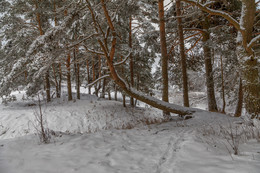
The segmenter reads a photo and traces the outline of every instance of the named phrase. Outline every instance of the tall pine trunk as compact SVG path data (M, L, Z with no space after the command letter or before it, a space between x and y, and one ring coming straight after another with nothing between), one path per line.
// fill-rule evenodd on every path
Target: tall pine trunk
M45 75L45 86L46 92L47 102L50 102L51 101L50 88L49 73L49 71L47 71ZM40 33L40 35L44 35L44 33L42 27L41 15L38 11L36 14L36 18L38 25L38 29ZM35 7L37 11L39 7L38 5L38 1L37 1L33 1L35 2ZM42 1L40 0L39 0L40 3Z
M177 17L178 27L179 39L180 47L181 63L182 69L182 73L183 91L183 102L185 107L189 107L189 103L188 88L188 83L187 68L185 52L184 41L183 31L181 15L181 4L180 0L176 0L176 12L178 19Z
M80 79L79 70L80 66L79 68L79 63L77 61L76 49L73 50L74 62L74 72L75 76L76 90L77 99L80 99Z
M168 61L167 48L166 39L165 26L164 9L164 0L158 0L159 21L160 28L160 37L161 51L161 55L162 73L162 88L163 86L162 93L162 100L166 102L168 102L169 101L168 96ZM163 111L164 116L165 118L169 118L170 114L169 112L165 111Z
M245 104L246 111L250 114L252 118L259 115L260 113L260 90L259 73L259 69L260 63L256 60L258 59L253 53L253 51L248 50L244 49L246 48L248 43L252 40L252 34L254 26L255 15L256 11L256 5L254 0L242 0L242 11L240 21L240 25L242 29L243 27L243 31L238 32L238 36L237 38L238 42L237 49L237 55L240 62L240 66L242 67L241 72L242 80L243 92L245 96L244 100Z
M131 87L134 87L134 72L133 57L131 52L130 57L130 75ZM130 16L129 25L129 47L132 48L132 16ZM134 106L134 98L132 97L130 97L130 104L133 108Z
M226 102L225 99L225 89L224 78L224 74L223 63L222 56L220 57L221 67L221 79L222 93L222 98L223 102L222 111L220 112L225 113Z
M214 87L214 82L212 62L211 50L207 43L210 39L210 33L208 32L209 26L209 22L207 18L206 17L202 23L203 27L204 30L206 30L202 33L203 37L202 41L203 41L204 60L206 76L207 97L208 105L208 110L210 111L217 112L218 110L216 102Z

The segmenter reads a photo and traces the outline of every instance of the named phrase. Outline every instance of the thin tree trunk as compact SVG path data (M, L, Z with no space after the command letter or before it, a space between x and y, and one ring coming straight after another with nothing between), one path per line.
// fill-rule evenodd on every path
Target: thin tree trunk
M123 107L126 107L126 102L125 95L122 91L121 94L122 92L123 102ZM124 67L122 63L121 67L121 71L123 77L124 75ZM121 62L123 60L122 56L121 58Z
M122 94L123 100L123 107L127 107L126 106L125 94Z
M115 96L114 94L115 97L115 101L117 101L117 86L115 84Z
M240 117L242 113L243 99L243 91L242 80L240 77L239 82L239 86L238 95L238 99L236 108L234 116L236 117Z
M56 65L52 64L53 73L55 82L56 93L56 97L59 98L60 98L59 85L57 78L56 69L55 71L55 66Z
M110 89L108 92L108 99L111 100L112 100L111 95Z
M162 75L162 88L163 86L162 95L162 100L166 102L168 102L169 101L168 96L168 62L167 47L166 40L165 27L164 10L164 0L158 0L159 21L160 28L160 37L161 49L161 53ZM170 114L168 111L163 111L163 114L165 118L169 118Z
M133 70L134 67L133 62L134 64L133 59L132 52L130 55L130 79L131 87L135 86L134 85L134 70L133 72L134 68ZM132 48L132 16L130 16L129 25L129 47ZM130 104L133 108L134 106L134 98L132 97L130 97Z
M61 97L61 88L62 78L62 74L61 63L59 63L59 92Z
M76 90L77 99L80 99L80 85L79 70L79 63L77 61L76 49L73 50L74 62L74 72L75 76Z
M221 64L221 73L222 87L222 94L223 104L222 111L220 112L225 113L226 102L225 99L225 93L224 78L224 74L223 65L222 56L220 56Z
M102 90L101 94L101 98L105 98L106 86L106 78L104 78L103 81Z
M90 73L89 64L89 60L86 61L87 69L87 79L89 85L90 83ZM89 86L88 89L88 93L91 94L91 86Z
M96 78L95 67L95 60L93 56L92 59L92 79L94 82ZM97 84L95 84L94 87L95 88L95 92L94 92L97 97L98 95L97 88Z
M47 102L50 102L51 100L50 87L49 74L49 70L48 70L45 75L46 88Z
M189 103L188 88L188 80L187 71L186 58L185 53L184 40L183 31L181 15L181 5L180 0L176 0L176 13L178 17L177 19L178 25L178 29L180 45L181 63L182 68L182 72L183 90L183 97L184 105L185 107L189 107Z
M137 91L139 91L140 83L140 75L137 71L137 86L136 87ZM137 101L139 100L135 99L135 107L137 105Z
M69 54L68 52L66 65L67 69L67 82L68 96L68 101L71 101L72 99L72 93L71 82L71 78L70 65L71 57L70 56L70 52Z

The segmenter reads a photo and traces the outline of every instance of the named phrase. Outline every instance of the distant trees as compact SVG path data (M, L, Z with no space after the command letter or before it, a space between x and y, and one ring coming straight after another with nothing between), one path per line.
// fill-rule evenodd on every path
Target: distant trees
M88 0L79 2L63 0L45 1L41 0L17 1L2 0L0 10L3 15L0 22L1 30L0 37L2 41L0 63L1 86L0 91L1 96L7 95L19 86L26 86L27 94L31 96L42 90L46 91L46 98L49 102L53 96L60 97L62 94L61 90L62 80L66 78L67 94L68 100L73 100L73 87L75 83L76 97L80 100L80 86L88 87L88 92L91 93L91 86L95 88L95 94L105 98L106 92L111 99L111 92L122 92L123 96L128 95L130 99L130 104L134 106L134 98L163 110L166 116L170 112L183 115L191 113L195 110L176 105L169 104L168 87L169 83L173 85L179 84L183 91L184 106L189 107L189 100L188 91L195 87L200 82L190 78L188 81L188 75L196 74L205 74L209 111L218 111L217 98L221 97L223 103L222 112L225 112L226 102L225 97L235 97L238 104L236 113L238 117L241 113L243 97L247 112L254 117L259 114L260 83L259 78L259 50L258 45L260 39L255 18L258 17L254 0L239 2L235 0L229 3L225 1L206 1L182 0L173 1L166 8L163 0L153 1L142 0L136 1L132 0L100 1ZM162 101L150 96L153 91L155 80L151 72L156 55L161 58L161 67L156 75L158 80L162 82ZM241 7L240 23L230 15L238 16L232 12L240 12ZM236 82L235 87L228 85L226 81L231 78ZM217 28L224 28L222 34L216 35ZM230 3L234 5L233 9L228 9ZM234 68L237 72L231 75ZM236 27L237 33L232 29ZM216 18L211 16L222 16Z

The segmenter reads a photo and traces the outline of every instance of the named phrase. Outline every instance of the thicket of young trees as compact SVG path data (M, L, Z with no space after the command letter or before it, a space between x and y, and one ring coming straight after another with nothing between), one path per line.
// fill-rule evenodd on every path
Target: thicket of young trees
M51 101L52 97L61 97L62 85L66 85L68 100L73 100L72 84L76 85L76 97L80 100L80 86L88 87L91 94L91 87L95 88L94 94L103 98L106 92L111 99L111 92L121 92L125 101L125 95L129 96L131 106L135 105L134 98L164 111L164 116L168 116L170 112L182 115L189 114L197 110L189 108L189 90L202 90L206 88L209 111L217 111L224 112L227 104L226 98L236 105L235 116L241 116L243 104L248 114L254 117L260 114L260 85L259 72L260 40L260 26L259 1L251 0L222 0L218 1L196 0L172 0L167 4L162 0L77 0L73 1L63 0L1 0L0 5L1 20L0 25L1 48L0 53L0 96L5 97L20 86L24 86L29 96L33 96L40 91L45 91L47 101ZM176 85L182 89L183 93L184 106L169 104L168 85ZM150 96L155 86L159 81L162 94L162 100ZM156 57L160 58L160 65L154 75L151 71ZM216 101L216 97L222 97L221 105Z

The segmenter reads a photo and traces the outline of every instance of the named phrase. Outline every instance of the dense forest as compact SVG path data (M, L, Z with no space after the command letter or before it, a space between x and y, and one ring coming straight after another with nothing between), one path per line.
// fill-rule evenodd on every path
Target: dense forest
M182 115L191 114L199 110L189 108L189 91L206 91L209 111L225 113L226 106L234 108L233 115L239 117L244 109L252 118L260 115L260 83L259 79L260 35L260 13L259 9L260 1L250 0L214 0L210 1L184 0L167 1L159 0L72 0L1 0L0 5L0 37L1 41L0 58L0 94L4 100L12 100L11 92L24 87L28 96L34 96L43 92L48 103L53 99L61 96L62 84L67 86L67 100L80 99L80 87L90 88L88 92L104 98L107 94L111 100L111 92L123 94L123 105L125 105L125 97L130 97L130 105L135 106L135 99L139 100L163 111L166 118L170 112ZM183 92L183 106L168 103L169 99L169 87L176 87ZM161 90L161 99L154 97L154 90ZM76 99L72 95L72 84L76 85ZM94 94L90 89L94 87Z

